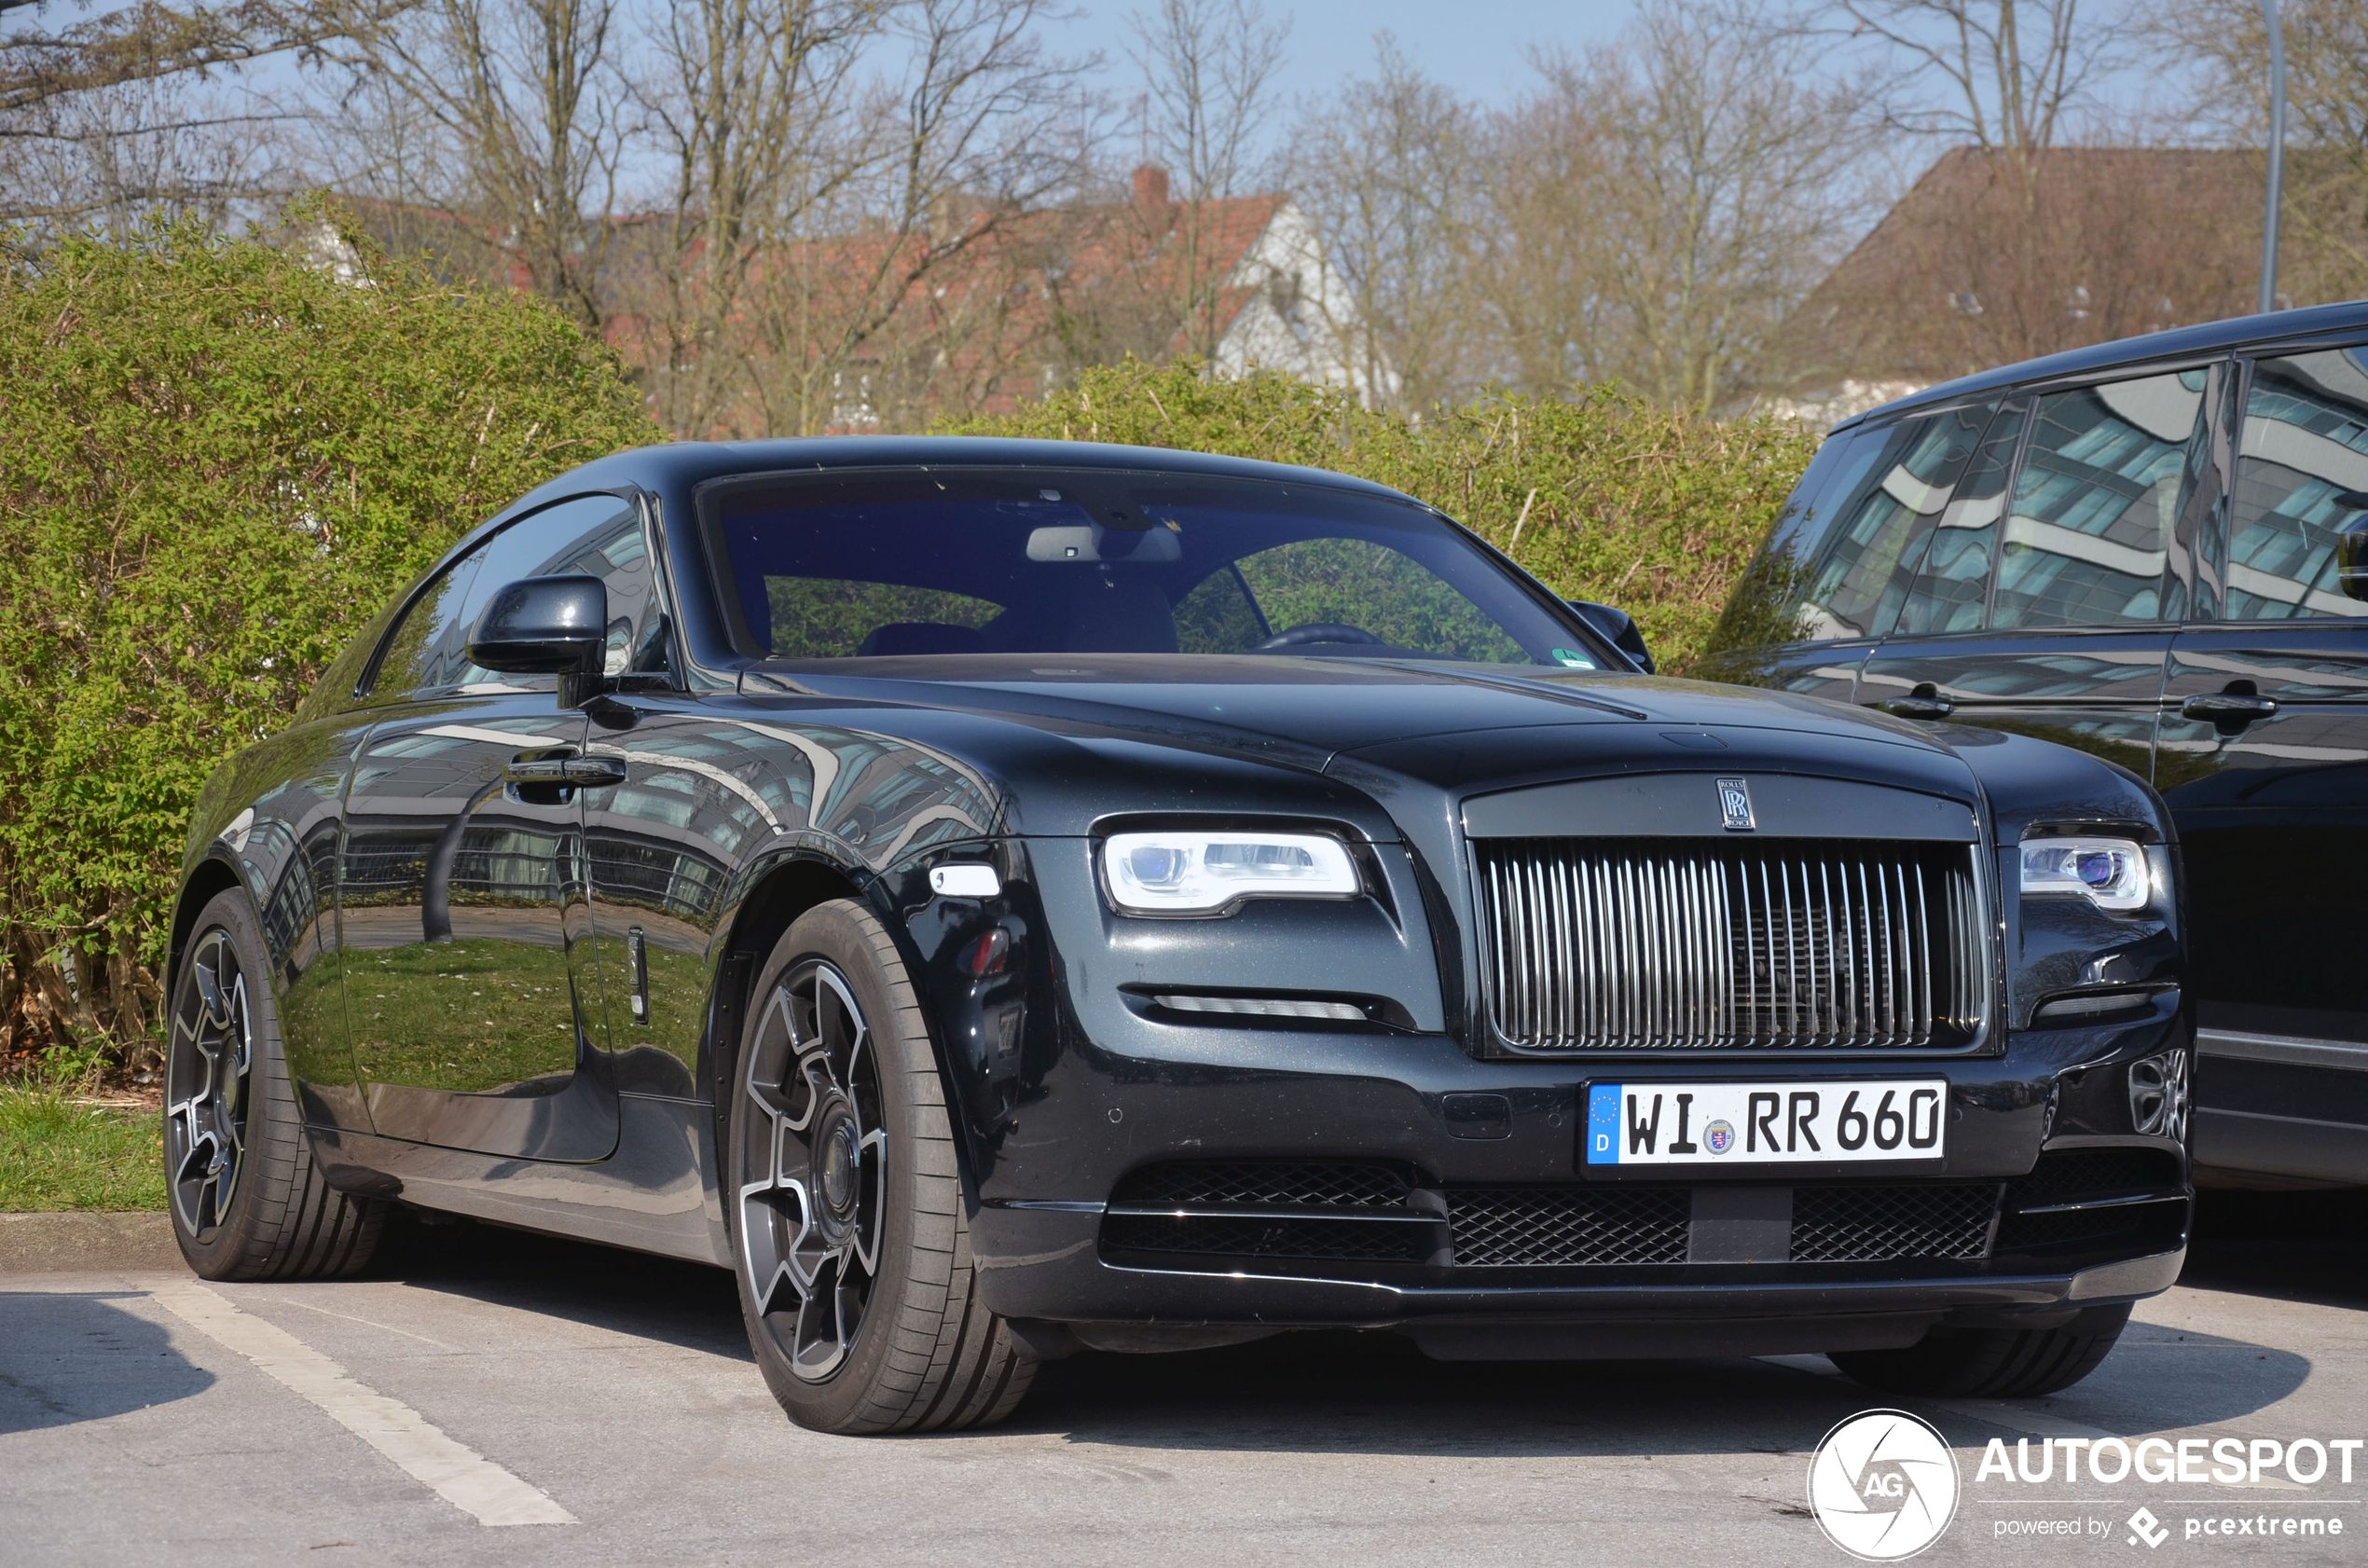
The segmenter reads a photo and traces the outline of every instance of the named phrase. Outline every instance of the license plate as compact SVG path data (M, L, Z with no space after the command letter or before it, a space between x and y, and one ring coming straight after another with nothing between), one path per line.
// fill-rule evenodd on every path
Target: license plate
M1943 1157L1948 1082L1938 1080L1801 1082L1738 1083L1597 1083L1589 1085L1584 1162L1590 1166L1796 1164L1881 1161L1936 1161Z

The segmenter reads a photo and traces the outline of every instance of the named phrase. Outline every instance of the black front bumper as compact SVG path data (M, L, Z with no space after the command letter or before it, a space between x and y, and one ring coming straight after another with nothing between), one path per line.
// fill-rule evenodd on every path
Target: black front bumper
M1445 1036L1381 1031L1185 1026L1126 1014L1094 1019L1093 1038L1067 1009L1060 1054L1021 1094L970 1104L976 1198L971 1234L983 1301L1006 1318L1071 1324L1403 1327L1439 1354L1602 1355L1774 1353L1909 1343L1936 1322L2054 1327L2086 1309L2167 1289L2183 1259L2190 1190L2183 1140L2139 1135L2131 1124L2127 1064L2191 1042L2190 1025L2169 1000L2157 1012L2113 1026L2023 1033L1999 1056L1884 1061L1508 1061L1474 1059ZM1580 1107L1590 1078L1684 1082L1745 1079L1810 1082L1909 1074L1948 1080L1947 1159L1917 1164L1688 1172L1685 1192L1883 1190L1996 1194L1995 1218L1976 1255L1825 1261L1709 1262L1618 1260L1610 1266L1466 1267L1448 1217L1461 1194L1481 1191L1555 1197L1606 1190L1579 1162ZM1189 1250L1145 1239L1146 1204L1123 1202L1135 1175L1192 1162L1370 1162L1404 1172L1440 1241L1389 1256L1292 1256L1288 1242ZM2145 1193L2115 1191L2104 1211L2017 1217L2023 1208L2083 1211L2084 1202L2039 1204L2043 1151L2058 1163L2083 1153L2147 1159L2160 1176ZM1500 1095L1508 1116L1475 1124L1461 1095ZM1734 1206L1696 1201L1695 1217Z

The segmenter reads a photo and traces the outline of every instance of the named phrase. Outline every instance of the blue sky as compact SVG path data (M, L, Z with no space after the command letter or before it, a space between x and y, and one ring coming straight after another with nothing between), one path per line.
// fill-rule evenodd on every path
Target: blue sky
M1285 103L1329 91L1344 78L1370 69L1375 34L1388 30L1405 54L1433 78L1469 97L1488 102L1516 88L1525 79L1524 48L1541 43L1576 47L1611 37L1632 13L1631 0L1564 0L1558 5L1534 0L1267 0L1268 15L1291 21L1288 55L1278 87ZM1122 0L1100 0L1086 7L1083 15L1047 30L1056 48L1081 53L1098 48L1105 56L1112 91L1124 91L1136 76L1125 49L1133 38L1126 22L1138 7Z

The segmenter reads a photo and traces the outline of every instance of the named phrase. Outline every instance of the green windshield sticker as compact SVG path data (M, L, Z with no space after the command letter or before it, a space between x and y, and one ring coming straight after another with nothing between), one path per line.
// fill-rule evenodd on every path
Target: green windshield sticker
M1564 667L1584 669L1595 669L1599 667L1595 661L1582 653L1568 648L1557 647L1551 650L1551 657Z

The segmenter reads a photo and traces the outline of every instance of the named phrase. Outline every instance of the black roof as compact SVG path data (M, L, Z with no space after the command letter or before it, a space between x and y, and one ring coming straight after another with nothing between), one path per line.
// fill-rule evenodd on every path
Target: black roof
M592 461L537 488L501 514L505 517L561 497L631 484L657 492L690 488L712 478L746 474L876 467L1046 467L1165 472L1278 482L1322 484L1402 502L1416 499L1375 483L1331 471L1168 448L1087 442L961 436L850 435L812 438L727 442L680 442L629 449Z
M1841 422L1838 429L2028 383L2169 360L2190 359L2243 347L2368 329L2368 301L2352 301L2212 322L2072 350L1946 381Z

